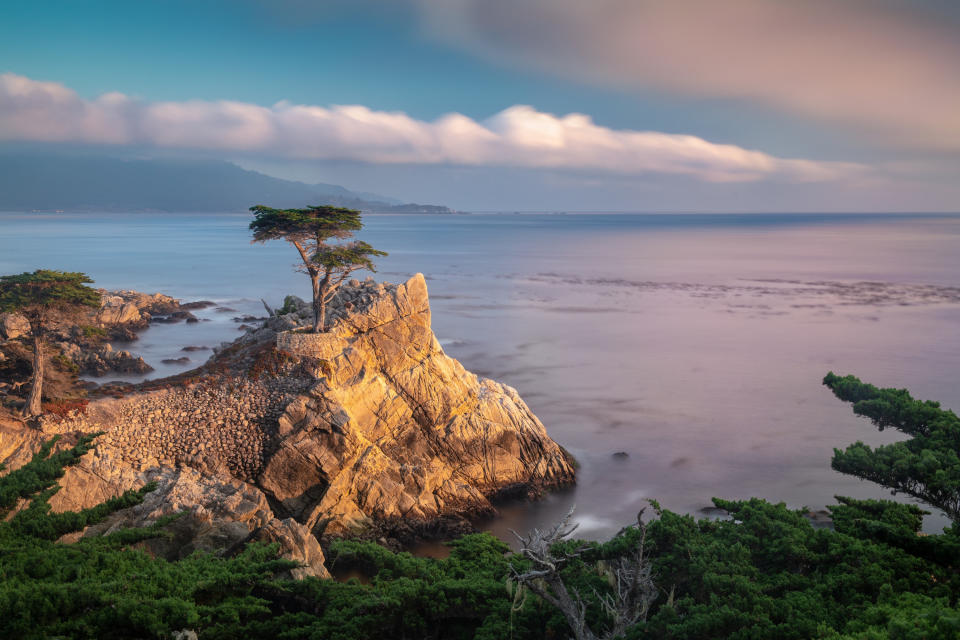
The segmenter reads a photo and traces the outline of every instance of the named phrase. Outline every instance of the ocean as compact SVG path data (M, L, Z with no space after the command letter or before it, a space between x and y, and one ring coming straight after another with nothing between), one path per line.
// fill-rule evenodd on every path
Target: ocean
M535 503L507 505L485 527L509 540L509 531L550 524L575 503L580 536L600 539L631 523L649 498L671 511L708 514L711 496L735 499L754 496L816 510L832 503L834 495L889 498L886 490L830 470L831 450L859 440L876 445L903 437L895 431L879 432L819 384L825 372L851 373L879 386L907 387L917 396L960 410L960 216L835 214L671 215L623 214L473 214L469 215L368 215L359 237L391 254L378 262L378 278L396 282L422 271L430 289L434 329L445 350L470 370L515 386L555 439L573 453L580 465L578 485ZM233 318L264 313L260 298L277 307L288 293L309 297L307 278L295 272L296 252L284 243L250 244L247 214L0 214L0 274L47 268L87 272L100 287L165 293L184 300L212 300L234 312L200 311L206 323L151 326L131 348L158 369L151 378L199 365L196 351L192 365L161 364L161 359L181 357L184 345L214 346L239 334ZM924 527L936 532L947 520L934 513Z

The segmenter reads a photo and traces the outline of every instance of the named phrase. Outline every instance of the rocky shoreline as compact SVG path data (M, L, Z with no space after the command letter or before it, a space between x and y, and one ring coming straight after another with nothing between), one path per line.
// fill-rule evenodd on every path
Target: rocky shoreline
M425 280L419 274L402 285L350 281L330 305L330 327L320 351L290 353L276 348L285 336L308 323L308 305L292 296L260 326L248 329L234 342L220 346L202 367L172 378L116 389L65 416L43 416L35 429L5 425L0 431L0 459L15 469L43 440L60 433L65 445L82 433L104 432L80 466L69 469L51 503L55 510L79 509L153 480L160 484L143 505L119 512L84 535L151 522L172 512L188 512L174 523L176 546L161 540L144 544L168 558L197 549L228 551L253 538L279 541L286 555L303 563L303 575L326 575L320 543L333 537L360 536L397 548L428 539L449 537L472 529L471 518L495 513L494 500L503 495L530 497L574 481L573 461L551 438L514 389L476 376L444 353L430 327L430 309ZM128 291L97 316L117 326L134 327L148 319L190 312L183 305L157 300L164 308L142 303Z
M127 349L114 347L135 342L141 332L152 323L199 322L190 311L214 305L206 301L182 304L173 298L162 294L146 294L130 290L112 291L101 290L101 304L99 309L85 310L75 316L59 319L46 329L45 341L51 366L47 382L52 384L51 397L71 397L84 387L89 388L96 385L71 384L71 377L82 376L99 378L113 374L144 374L155 370L143 358ZM10 393L29 379L32 348L29 340L30 326L26 318L14 313L0 314L0 400L5 393L8 401L15 401L15 395Z

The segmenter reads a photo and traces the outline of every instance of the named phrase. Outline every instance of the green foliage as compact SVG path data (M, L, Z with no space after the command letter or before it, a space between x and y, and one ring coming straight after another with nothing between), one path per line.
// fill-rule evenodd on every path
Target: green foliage
M276 315L286 315L298 311L299 308L295 297L289 295L284 298L284 303L280 308L276 310Z
M374 264L372 258L379 256L387 256L386 252L375 249L366 242L357 241L346 244L322 247L313 255L313 262L329 272L335 272L362 268L371 271L375 271Z
M63 309L75 306L97 307L100 303L100 294L95 290L84 285L94 282L83 273L46 270L38 270L31 273L27 272L16 275L0 276L0 311L5 312L17 311L26 314L33 321L50 309Z
M63 354L57 354L53 359L61 370L68 372L75 375L79 373L80 369L78 365Z
M506 572L505 545L488 534L477 534L464 537L452 543L450 557L442 560L415 557L407 553L394 554L370 542L341 541L333 544L327 561L335 570L354 569L371 576L370 584L364 585L354 580L343 583L309 581L293 585L297 593L325 606L318 609L316 618L297 631L295 616L279 621L283 637L348 638L472 638L484 626L497 625L508 616L509 603L504 584ZM250 629L249 637L260 637L261 630Z
M65 467L76 464L91 447L92 442L98 434L93 434L80 437L76 445L68 449L52 453L59 436L55 437L43 444L39 451L33 456L30 462L0 478L0 517L4 517L17 505L18 501L49 490L65 472Z
M892 589L883 589L877 603L866 608L860 616L849 624L847 633L842 636L843 640L954 640L960 636L960 612L956 607L952 607L946 598L933 598L913 593L895 594Z
M731 520L699 520L664 511L659 520L650 524L649 534L654 546L654 566L663 595L654 614L631 638L795 638L830 637L856 630L864 611L880 603L887 593L911 593L948 603L955 602L959 587L953 566L940 564L874 538L854 536L858 531L887 527L899 536L916 536L914 525L899 503L872 501L855 512L847 511L836 531L813 527L800 512L756 499L737 502L713 501L731 515ZM667 605L667 593L676 594L672 605ZM849 526L856 519L859 526Z
M87 526L100 522L115 511L141 503L146 494L156 489L156 483L149 483L136 492L132 490L92 507L78 511L70 511L51 514L48 500L60 487L55 487L34 495L29 506L15 515L9 522L5 523L4 535L27 536L33 538L47 540L55 540L66 534L81 530Z
M853 403L853 413L869 418L880 430L892 427L909 436L908 440L872 448L860 441L843 450L835 450L831 466L838 471L878 483L895 491L906 493L942 510L956 523L960 523L960 418L951 411L942 409L937 402L914 400L906 389L882 389L862 382L854 376L839 377L831 372L822 380L839 399Z
M274 573L290 566L290 562L276 559L276 549L263 545L252 545L236 558L224 558L197 553L175 564L157 559L143 552L121 545L129 540L83 539L76 543L67 545L44 541L5 546L0 563L4 576L0 588L0 636L14 638L169 638L173 631L184 628L237 629L269 613L266 601L253 594L255 590L269 584Z
M275 239L281 239L305 241L311 239L315 239L321 242L332 237L339 237L362 228L360 211L352 209L323 205L317 205L294 209L275 209L260 204L249 208L256 218L248 225L253 234L255 243Z
M117 638L170 637L171 632L184 627L242 623L269 610L251 592L272 580L272 576L296 564L277 558L276 546L252 545L237 557L226 559L198 553L176 564L157 559L128 546L161 534L171 518L160 519L154 526L138 530L121 530L100 538L85 538L74 544L55 543L56 538L102 520L115 510L138 504L154 486L150 485L81 511L51 514L48 501L58 488L54 485L68 466L76 464L89 449L94 436L85 436L74 446L53 454L56 439L47 442L28 464L0 478L0 509L7 516L15 506L21 509L0 523L0 638ZM22 498L29 501L26 505L18 504Z
M82 327L82 333L85 338L90 339L102 339L107 337L107 330L101 327L87 325Z

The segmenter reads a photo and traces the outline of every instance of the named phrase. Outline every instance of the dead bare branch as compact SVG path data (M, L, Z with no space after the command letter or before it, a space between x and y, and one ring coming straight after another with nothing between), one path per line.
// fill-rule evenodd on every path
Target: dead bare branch
M546 532L534 527L525 537L511 530L521 544L519 554L531 562L531 568L521 572L511 565L511 579L559 610L572 630L576 640L606 640L622 636L628 628L646 619L649 609L657 595L652 569L646 550L646 524L642 521L643 511L638 514L637 527L641 533L639 542L629 552L606 563L598 562L597 568L604 571L611 588L609 593L594 592L596 599L611 621L610 627L600 637L586 625L587 606L577 589L567 587L559 573L572 558L580 557L587 547L561 552L554 547L573 533L579 525L570 523L574 512L573 506L558 523Z

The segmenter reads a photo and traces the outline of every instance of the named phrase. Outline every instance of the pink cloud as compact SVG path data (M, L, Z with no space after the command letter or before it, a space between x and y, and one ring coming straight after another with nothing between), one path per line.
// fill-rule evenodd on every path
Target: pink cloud
M836 122L898 145L949 150L960 150L960 34L957 28L938 23L914 6L864 0L524 0L416 0L429 33L450 44L513 66L519 64L597 83L636 88L651 88L685 95L742 99L761 103L797 115Z
M515 105L481 122L459 114L449 114L432 121L417 120L402 112L377 111L358 105L320 107L280 102L270 107L231 101L145 102L113 92L88 101L60 84L35 81L19 75L0 74L0 140L10 140L147 146L260 153L276 157L308 159L341 159L384 164L446 164L472 166L505 166L586 171L626 175L651 173L682 174L712 182L753 181L771 178L800 182L834 180L864 175L866 168L859 164L782 158L728 144L716 144L695 136L607 128L594 123L589 116L575 113L559 117L524 105Z

